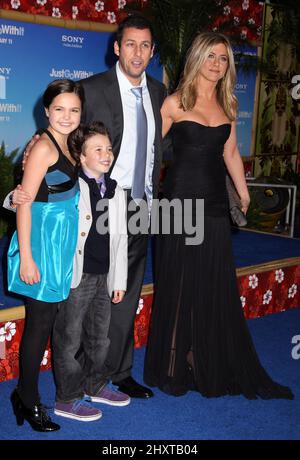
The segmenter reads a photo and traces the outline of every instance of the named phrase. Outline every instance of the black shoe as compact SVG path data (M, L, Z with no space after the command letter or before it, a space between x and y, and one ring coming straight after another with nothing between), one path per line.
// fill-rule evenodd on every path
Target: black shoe
M32 408L27 408L23 403L17 391L18 390L14 390L11 396L11 401L13 408L14 413L16 417L17 425L22 426L25 418L31 426L33 430L41 432L47 432L56 431L60 429L59 425L51 421L51 419L48 415L45 409L41 404L33 406Z
M147 399L154 396L152 390L146 387L141 385L134 380L130 375L129 377L117 382L113 382L114 385L118 386L118 390L126 394L132 398L142 398Z

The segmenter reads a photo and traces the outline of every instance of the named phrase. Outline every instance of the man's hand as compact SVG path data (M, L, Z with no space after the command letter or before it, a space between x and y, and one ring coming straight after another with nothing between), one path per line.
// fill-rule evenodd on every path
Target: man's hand
M125 293L125 291L121 290L115 290L113 294L112 303L116 304L121 302L123 300Z
M26 169L25 168L26 163L32 149L32 148L40 137L40 135L39 134L35 134L27 145L24 152L22 162L22 170Z

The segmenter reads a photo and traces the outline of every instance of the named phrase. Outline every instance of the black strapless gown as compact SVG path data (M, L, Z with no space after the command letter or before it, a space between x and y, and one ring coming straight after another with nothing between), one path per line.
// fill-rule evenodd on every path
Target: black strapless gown
M230 124L225 124L215 127L208 127L192 121L181 121L173 125L174 162L168 173L165 185L165 196L169 199L204 198L204 242L196 246L185 245L185 235L163 235L158 237L157 270L153 310L145 361L144 378L147 385L159 387L164 392L174 395L182 395L191 390L199 391L203 396L212 397L243 394L247 399L294 398L289 388L279 385L270 378L260 363L248 330L241 305L232 253L231 236L223 156L224 145L230 134Z

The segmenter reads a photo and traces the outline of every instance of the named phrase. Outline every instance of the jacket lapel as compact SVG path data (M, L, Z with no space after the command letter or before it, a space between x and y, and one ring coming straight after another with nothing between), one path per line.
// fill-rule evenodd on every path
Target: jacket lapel
M113 144L114 159L113 166L117 158L120 150L124 127L123 110L121 97L120 90L116 74L116 70L114 66L111 70L107 72L107 85L105 86L104 95L108 109L112 115L112 121L111 132Z
M88 184L80 177L79 176L80 196L80 202L79 209L82 211L87 212L90 214L91 214L91 210L90 197Z
M157 88L152 84L151 80L147 77L147 85L149 92L155 120L155 140L157 135L157 130L161 129L161 123L160 108L158 99L158 95Z

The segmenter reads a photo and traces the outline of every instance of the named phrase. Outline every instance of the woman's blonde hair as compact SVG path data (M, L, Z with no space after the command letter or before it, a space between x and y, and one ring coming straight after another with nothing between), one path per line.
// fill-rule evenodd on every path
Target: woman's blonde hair
M229 40L223 34L211 32L205 32L197 35L188 53L182 77L178 87L180 106L184 111L192 110L195 105L197 96L197 78L201 67L207 58L213 47L221 43L225 45L228 56L228 67L224 76L217 84L216 90L217 92L217 100L227 117L232 121L236 118L237 106L237 100L233 93L236 79L236 73L233 52Z

